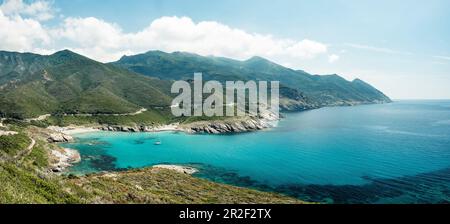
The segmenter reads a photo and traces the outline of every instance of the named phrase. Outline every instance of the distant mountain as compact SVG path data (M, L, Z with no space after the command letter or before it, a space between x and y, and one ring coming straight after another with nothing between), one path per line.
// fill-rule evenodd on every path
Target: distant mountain
M133 56L124 56L117 62L106 64L95 61L70 51L64 50L48 56L44 56L36 54L0 51L0 117L31 118L46 114L116 114L133 113L142 108L155 108L168 107L173 97L170 93L170 87L173 80L191 80L194 72L202 72L205 80L231 81L238 80L249 80L280 81L281 109L289 111L296 111L328 106L364 104L390 102L389 98L373 87L358 79L350 82L337 75L312 75L302 71L297 71L284 67L260 57L254 57L245 61L241 61L218 57L205 57L194 54L178 52L170 53L155 51Z
M282 87L280 95L284 96L282 101L284 109L294 110L314 108L324 106L349 105L390 102L389 98L381 92L370 85L358 79L350 82L337 75L312 75L303 71L290 69L282 66L260 57L254 57L245 61L240 61L226 58L216 57L205 57L194 54L181 52L167 53L159 51L150 51L146 53L132 56L124 56L118 61L112 64L149 76L167 80L184 80L192 78L193 72L202 72L204 80L216 80L220 81L235 80L255 80L280 81Z
M50 113L66 113L73 114L80 113L99 114L128 113L135 112L143 107L147 108L170 105L171 98L169 94L171 82L143 76L112 65L100 63L67 50L64 50L48 56L27 53L5 52L0 50L0 116L23 118L28 118Z

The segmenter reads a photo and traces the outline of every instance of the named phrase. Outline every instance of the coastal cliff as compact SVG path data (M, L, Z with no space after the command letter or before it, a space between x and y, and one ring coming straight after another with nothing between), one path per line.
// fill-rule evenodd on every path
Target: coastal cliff
M189 133L200 133L215 134L234 133L238 133L255 131L262 130L268 128L274 127L276 125L276 121L272 121L263 119L255 118L248 118L246 119L240 119L225 121L196 122L189 124L183 125L182 129Z
M132 126L114 125L109 125L98 127L99 130L106 131L133 132L149 132L172 131L179 131L191 134L203 133L210 134L238 133L256 131L276 126L279 117L270 112L268 111L261 113L257 116L233 117L228 117L220 119L212 120L198 121L186 123L176 123L167 125L157 126L136 125Z
M50 159L50 170L55 173L62 172L69 167L71 167L73 164L81 162L81 156L79 152L77 150L65 148L57 148L59 149L55 149L51 150Z
M238 133L256 131L265 129L270 128L275 126L275 122L254 118L248 118L246 119L218 120L216 121L202 121L185 124L175 124L159 126L144 126L140 125L132 126L112 125L102 126L97 129L104 131L129 132L151 132L172 131L176 131L183 132L191 134L197 134L201 133L212 134Z

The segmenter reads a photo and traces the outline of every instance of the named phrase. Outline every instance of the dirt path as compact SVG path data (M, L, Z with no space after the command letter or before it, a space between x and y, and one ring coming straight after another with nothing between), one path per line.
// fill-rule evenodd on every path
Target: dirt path
M147 111L147 109L145 108L141 108L141 109L135 112L130 113L118 114L75 114L74 116L84 117L99 116L133 116L141 114ZM46 115L42 115L35 118L26 119L25 121L29 122L36 121L43 121L52 116L51 114L44 114Z
M34 139L30 138L32 141L30 145L28 146L27 150L30 151L31 151L36 143L36 141Z
M19 159L19 162L22 162L23 159L31 153L36 143L36 142L33 138L29 138L31 139L31 143L30 144L25 150L21 151L18 155L14 156L14 160L18 161Z
M39 117L35 118L26 119L27 122L36 121L41 121L45 120L51 116L51 114L44 114L46 115L37 116Z

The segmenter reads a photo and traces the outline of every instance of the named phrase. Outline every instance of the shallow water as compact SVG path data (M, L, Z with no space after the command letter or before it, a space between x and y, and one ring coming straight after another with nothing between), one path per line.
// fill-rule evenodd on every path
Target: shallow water
M444 203L450 201L450 101L403 101L390 104L328 108L299 113L290 113L280 122L277 128L260 132L232 135L190 135L170 132L160 133L122 133L102 132L77 135L78 142L63 146L78 149L82 155L83 162L73 167L71 171L83 173L141 167L164 163L173 164L187 164L199 168L201 172L197 176L220 182L288 194L305 200L335 203ZM159 140L163 143L160 145L153 144Z

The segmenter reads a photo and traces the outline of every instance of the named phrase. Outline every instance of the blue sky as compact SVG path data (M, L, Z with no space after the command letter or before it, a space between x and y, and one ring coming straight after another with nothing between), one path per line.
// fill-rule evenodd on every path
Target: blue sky
M0 33L0 49L45 53L68 48L103 62L114 60L124 54L132 54L154 49L190 51L204 55L226 56L238 59L244 59L256 54L296 69L302 69L315 74L338 74L350 80L357 77L367 81L395 99L435 99L450 98L450 1L445 0L437 1L401 0L379 1L357 0L280 1L248 0L243 1L169 0L78 0L30 1L10 0L10 6L1 8L5 22L12 27L21 27L17 17L34 21L41 27L36 28L38 39L25 31L16 32L24 41L19 43L11 41L12 35L3 35L9 41L1 41L3 29ZM32 7L36 2L47 3Z

